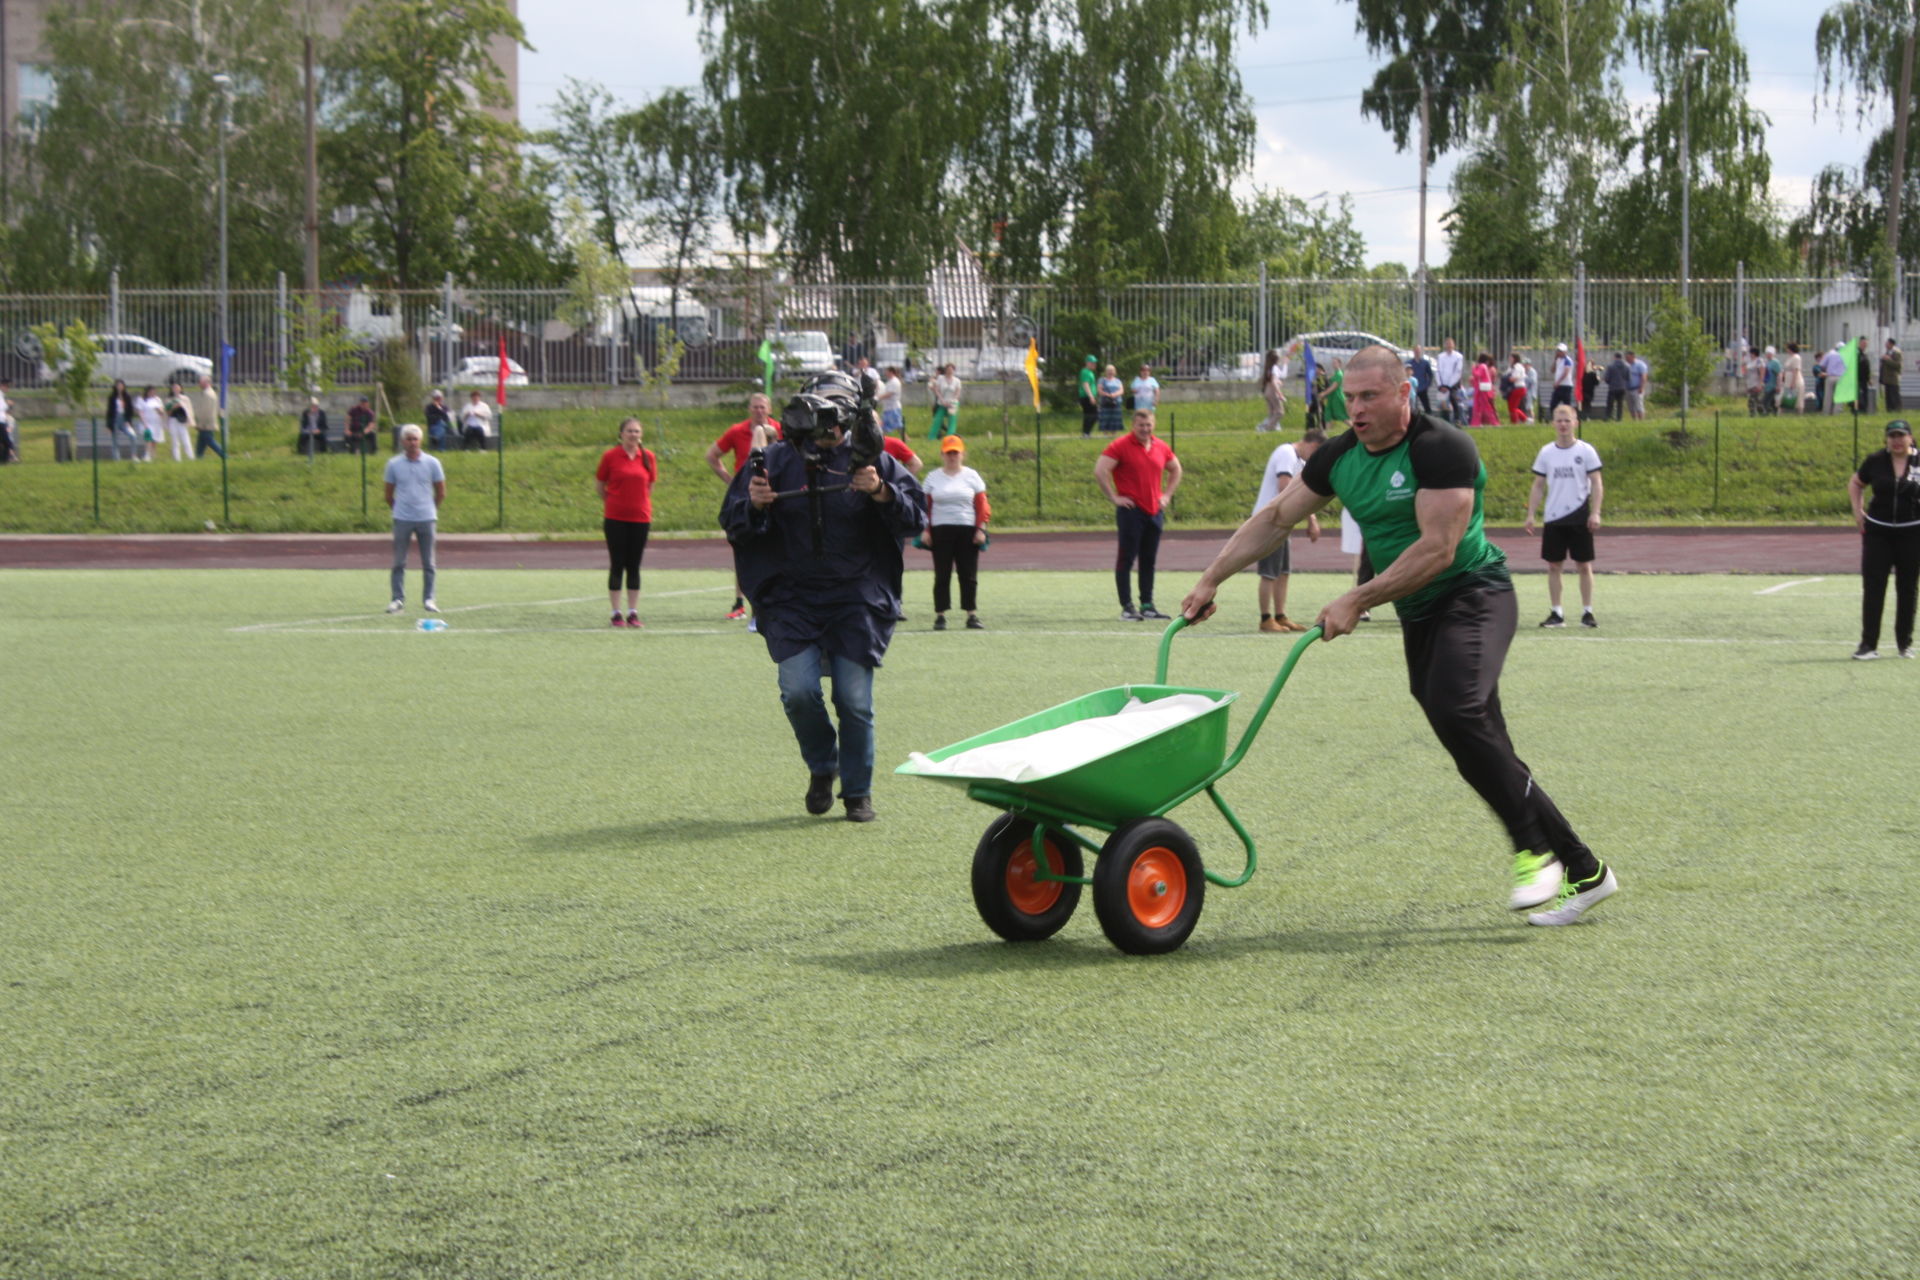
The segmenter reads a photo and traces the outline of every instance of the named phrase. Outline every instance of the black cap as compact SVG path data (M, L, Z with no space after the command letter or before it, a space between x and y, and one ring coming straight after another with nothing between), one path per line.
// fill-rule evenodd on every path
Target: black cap
M1896 434L1912 435L1911 429L1907 421L1903 419L1898 419L1889 422L1885 429L1885 434L1890 436Z

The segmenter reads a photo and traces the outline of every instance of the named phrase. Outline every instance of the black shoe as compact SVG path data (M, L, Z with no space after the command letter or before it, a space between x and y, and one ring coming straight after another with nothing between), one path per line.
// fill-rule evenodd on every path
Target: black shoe
M1162 613L1151 603L1146 603L1141 606L1140 615L1143 620L1169 620L1169 616Z
M1582 613L1581 625L1586 628L1597 629L1598 624L1592 612L1589 610Z
M845 814L846 820L853 822L869 822L874 820L876 815L869 796L844 797Z
M1120 616L1120 620L1125 621L1142 621L1142 615L1130 605L1123 606Z
M833 786L836 776L833 772L821 774L812 774L805 799L806 810L814 815L824 814L830 810L833 798Z
M1562 628L1566 625L1563 615L1556 613L1551 613L1538 625L1542 628Z
M966 624L966 629L977 630L985 630L984 625L977 615L969 615Z
M946 621L943 615L937 615L933 624L933 630L938 631L944 631L947 627Z

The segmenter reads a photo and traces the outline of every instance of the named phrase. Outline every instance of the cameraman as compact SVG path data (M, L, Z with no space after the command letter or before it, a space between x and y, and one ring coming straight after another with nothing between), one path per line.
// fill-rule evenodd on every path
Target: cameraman
M922 529L926 499L911 473L884 453L870 393L845 374L827 373L810 380L781 414L782 438L733 477L720 515L734 550L737 578L752 604L771 658L776 662L782 702L811 775L804 802L809 813L822 815L831 808L836 773L848 821L872 821L871 786L874 759L872 678L889 644L900 602L901 542ZM825 709L820 680L830 673L840 733Z

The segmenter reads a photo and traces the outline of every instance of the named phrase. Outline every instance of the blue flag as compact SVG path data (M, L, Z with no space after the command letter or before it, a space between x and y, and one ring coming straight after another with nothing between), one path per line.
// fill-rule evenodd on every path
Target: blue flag
M228 391L230 376L231 362L236 350L232 345L222 345L221 352L219 406L224 412L227 405Z
M1311 400L1316 374L1316 365L1310 342L1303 342L1304 364L1304 387L1306 396Z

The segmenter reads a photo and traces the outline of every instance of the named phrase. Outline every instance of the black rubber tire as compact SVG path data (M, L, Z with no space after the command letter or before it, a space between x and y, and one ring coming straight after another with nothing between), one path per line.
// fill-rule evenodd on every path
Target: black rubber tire
M1138 955L1164 954L1182 946L1196 926L1204 901L1206 882L1195 842L1178 824L1164 818L1139 818L1120 825L1103 845L1092 879L1094 906L1104 933L1120 951Z
M199 375L196 371L189 369L181 369L175 371L169 381L180 385L183 391L197 386Z
M1036 941L1050 937L1066 924L1079 904L1081 884L1033 881L1029 870L1025 882L1030 891L1026 903L1015 900L1018 887L1012 880L1023 860L1030 867L1033 856L1031 845L1034 823L1004 813L987 828L976 849L972 871L973 896L981 918L999 937L1013 942ZM1057 873L1077 877L1084 875L1080 846L1055 836L1045 840L1048 861ZM1043 906L1032 899L1031 891L1042 884L1052 888L1039 890L1039 895L1048 899Z

